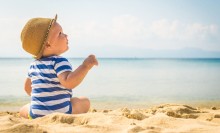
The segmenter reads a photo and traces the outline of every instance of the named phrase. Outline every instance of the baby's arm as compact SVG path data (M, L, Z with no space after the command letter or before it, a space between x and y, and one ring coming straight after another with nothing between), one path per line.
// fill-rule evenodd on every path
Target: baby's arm
M32 89L31 86L31 79L29 78L27 78L25 82L25 84L24 88L26 92L30 97Z
M98 61L96 59L94 55L90 55L90 56L86 58L82 64L82 65L79 66L75 71L71 72L67 71L69 72L64 72L59 75L58 76L59 79L61 84L65 87L69 89L72 89L79 85L87 74L90 69L95 65L98 65Z

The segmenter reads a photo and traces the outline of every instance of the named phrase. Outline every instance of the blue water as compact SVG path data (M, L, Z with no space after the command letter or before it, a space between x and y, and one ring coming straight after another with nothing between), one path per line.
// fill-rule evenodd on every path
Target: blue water
M143 102L159 103L162 102L191 101L197 101L220 100L220 59L148 59L125 58L127 59L99 59L99 66L92 69L81 84L73 90L73 96L87 96L94 102L98 103L119 104L137 104ZM29 98L23 89L24 81L26 77L28 69L32 59L0 59L0 90L0 105L6 102L11 103L18 103L22 100L26 102ZM82 63L83 59L69 59L73 67L76 68Z

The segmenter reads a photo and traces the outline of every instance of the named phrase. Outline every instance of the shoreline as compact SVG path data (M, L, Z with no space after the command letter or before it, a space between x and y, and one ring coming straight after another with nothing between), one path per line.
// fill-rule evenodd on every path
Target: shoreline
M142 101L138 102L130 101L132 102L123 102L111 101L113 102L108 101L102 102L104 101L95 101L91 100L91 108L100 109L98 110L113 109L123 108L140 109L144 109L163 104L170 103L176 104L180 104L184 105L184 104L195 107L200 108L206 108L210 109L213 107L220 107L220 100L204 100L186 101L180 101L158 102L146 102ZM0 102L0 111L19 111L20 108L24 105L28 103L28 101L24 101L19 103L7 102Z

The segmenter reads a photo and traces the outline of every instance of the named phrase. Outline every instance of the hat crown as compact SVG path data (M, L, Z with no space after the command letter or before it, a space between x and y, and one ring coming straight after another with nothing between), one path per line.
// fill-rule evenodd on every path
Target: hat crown
M40 58L41 56L45 41L46 41L48 35L53 19L47 18L33 18L29 20L24 27L21 33L21 40L23 49L27 52L31 54L36 58Z

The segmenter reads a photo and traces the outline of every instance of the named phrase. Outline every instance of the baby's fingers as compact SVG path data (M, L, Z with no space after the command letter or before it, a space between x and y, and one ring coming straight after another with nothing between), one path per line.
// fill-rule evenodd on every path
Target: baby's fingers
M96 58L94 60L94 65L98 66L98 62Z
M96 55L90 55L89 57L91 61L92 59L92 63L97 66L98 64L98 62L95 56Z

